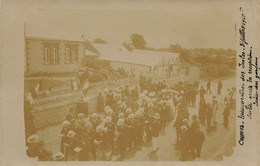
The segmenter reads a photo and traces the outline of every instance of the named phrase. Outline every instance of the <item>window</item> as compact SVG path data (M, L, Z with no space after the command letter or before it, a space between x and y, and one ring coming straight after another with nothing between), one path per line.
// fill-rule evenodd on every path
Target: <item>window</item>
M43 45L43 64L57 64L59 61L59 49L58 51L59 46L58 45L60 44L53 42L44 42L42 43Z
M72 50L72 61L73 63L76 62L76 55L75 50Z
M57 49L58 48L53 48L52 51L52 63L57 63L58 62Z
M67 44L66 47L65 55L66 61L65 59L66 63L76 63L77 61L77 45L73 44Z
M71 61L70 48L66 48L66 62L68 63L72 62Z
M49 48L45 48L44 59L44 63L48 64L49 62L50 64L50 53Z

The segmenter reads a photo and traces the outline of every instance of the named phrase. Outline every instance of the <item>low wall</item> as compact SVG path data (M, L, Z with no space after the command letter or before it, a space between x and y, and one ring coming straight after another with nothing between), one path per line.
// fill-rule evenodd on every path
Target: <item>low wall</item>
M59 103L55 105L49 107L45 107L40 110L33 110L32 113L34 117L34 123L36 128L38 129L54 125L59 123L63 121L71 108L76 108L77 101L79 100L79 97L69 101L68 101L64 103ZM92 96L90 99L89 106L89 112L95 112L96 110L97 102L97 98L96 96Z
M36 104L33 105L32 114L34 117L34 123L37 129L38 129L54 125L59 123L62 122L70 109L70 108L74 108L75 110L76 105L80 98L80 92L70 92L72 93L62 95L61 97L64 98L64 101L57 100L54 96L47 98L45 104L38 105ZM89 112L91 113L96 111L97 107L97 93L99 89L103 89L107 87L109 88L113 88L117 87L121 85L125 85L127 84L131 86L137 84L139 80L135 79L125 79L123 80L119 80L115 82L111 83L93 84L92 83L89 87L89 92L88 92L90 100L89 103ZM67 98L66 96L71 96L71 98Z

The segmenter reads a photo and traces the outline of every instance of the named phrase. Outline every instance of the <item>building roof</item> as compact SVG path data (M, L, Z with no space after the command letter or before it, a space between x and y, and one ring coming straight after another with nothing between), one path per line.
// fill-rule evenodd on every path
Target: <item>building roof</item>
M100 55L99 59L102 60L118 62L123 63L127 63L141 65L155 67L153 66L159 65L174 64L179 56L179 53L173 53L157 51L143 50L134 50L130 52L123 46L119 45L101 44L94 44L92 45L96 48Z
M38 36L34 37L36 36L25 36L26 39L36 40L40 40L55 41L62 41L77 42L83 42L81 43L85 42L89 42L89 43L91 42L84 40L86 39L80 38L56 38L48 37L44 36L46 37Z
M171 64L175 64L177 59L179 59L179 53L174 53L158 51L146 50L140 50L136 49L131 52L133 53L131 53L134 58L133 58L136 63L140 62L147 65L151 66L162 65Z
M91 51L87 49L85 49L85 55L88 56L94 56L98 57L99 55L99 54Z
M119 45L103 44L93 44L93 45L96 49L100 55L99 59L101 60L114 61L125 61L126 58L128 58L129 51L123 46Z

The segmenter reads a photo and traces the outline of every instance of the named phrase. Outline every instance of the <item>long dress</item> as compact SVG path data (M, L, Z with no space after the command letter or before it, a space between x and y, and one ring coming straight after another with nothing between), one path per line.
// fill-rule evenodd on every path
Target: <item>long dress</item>
M218 117L217 119L218 105L218 103L215 99L212 103L213 115L213 122L215 126L217 122Z
M176 113L173 101L174 100L170 99L166 102L168 102L170 109L171 120L175 119L175 115Z

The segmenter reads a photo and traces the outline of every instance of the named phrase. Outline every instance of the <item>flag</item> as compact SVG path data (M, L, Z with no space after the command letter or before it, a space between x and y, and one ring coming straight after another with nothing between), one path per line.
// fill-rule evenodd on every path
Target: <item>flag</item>
M40 83L38 83L35 88L35 91L38 92L40 87Z
M82 89L84 90L88 89L89 85L89 83L90 82L86 81Z
M74 80L73 83L73 90L78 90L78 85L76 80Z

